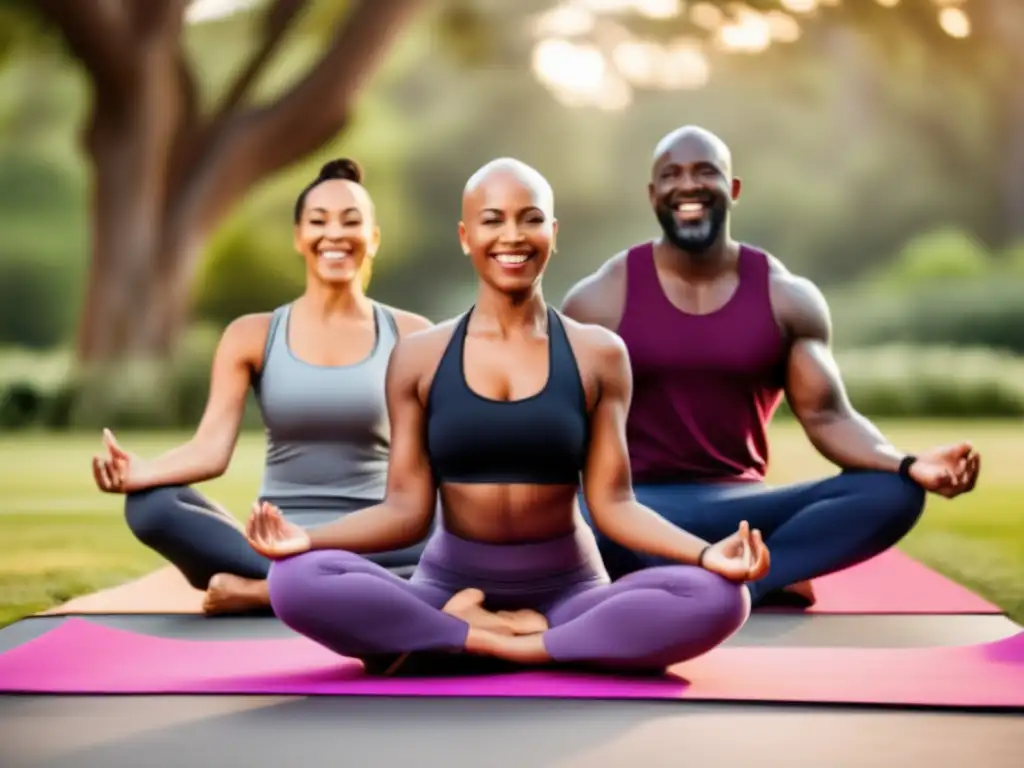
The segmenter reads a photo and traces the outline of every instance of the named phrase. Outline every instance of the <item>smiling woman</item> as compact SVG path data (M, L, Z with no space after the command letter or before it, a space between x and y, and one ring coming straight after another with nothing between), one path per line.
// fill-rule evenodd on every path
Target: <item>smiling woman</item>
M300 298L271 312L238 317L225 331L214 360L208 405L195 436L187 443L147 462L130 454L106 431L107 454L93 459L94 476L101 491L126 494L126 519L135 536L179 568L193 587L207 591L205 610L218 613L270 607L266 578L270 561L252 550L234 517L188 486L224 474L235 447L248 389L255 393L267 431L267 451L260 497L277 505L288 519L313 528L383 499L391 437L385 397L385 374L397 339L431 324L422 317L384 306L366 297L369 267L382 241L371 196L363 185L363 171L353 159L338 159L325 164L316 178L301 191L295 204L293 243L306 265L306 289ZM421 550L414 543L401 551L379 552L373 559L385 567L412 568Z

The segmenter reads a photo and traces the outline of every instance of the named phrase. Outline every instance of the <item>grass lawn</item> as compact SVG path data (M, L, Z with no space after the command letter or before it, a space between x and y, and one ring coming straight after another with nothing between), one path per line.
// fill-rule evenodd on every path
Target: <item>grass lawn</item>
M133 540L122 521L122 498L98 493L91 482L90 457L100 446L99 435L8 435L0 437L0 485L3 489L3 503L0 507L0 626L83 593L117 584L159 566L159 557ZM921 523L902 545L909 553L1004 608L1019 624L1024 621L1024 478L1016 463L1024 451L1024 430L1019 422L899 423L879 424L896 444L912 451L960 438L972 439L983 455L982 479L974 493L951 502L933 496ZM260 434L245 434L227 475L199 487L243 518L257 491L261 475L263 440ZM781 422L773 428L772 483L782 483L816 477L831 471L792 424ZM153 433L149 434L119 434L120 442L127 448L148 457L185 439L181 434Z

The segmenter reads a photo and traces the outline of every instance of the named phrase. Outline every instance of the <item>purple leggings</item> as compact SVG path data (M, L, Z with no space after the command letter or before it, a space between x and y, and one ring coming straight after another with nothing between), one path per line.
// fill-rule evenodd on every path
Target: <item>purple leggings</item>
M457 651L463 649L468 631L467 623L440 610L454 594L471 586L483 590L490 610L534 609L545 615L550 625L542 640L554 662L628 669L661 669L706 653L735 633L749 617L750 602L747 590L699 567L664 566L647 569L610 583L589 529L582 525L574 535L536 544L501 546L466 541L438 528L428 543L414 576L406 581L360 555L338 550L315 551L273 563L268 580L272 608L279 619L291 628L339 654L352 658L426 651Z

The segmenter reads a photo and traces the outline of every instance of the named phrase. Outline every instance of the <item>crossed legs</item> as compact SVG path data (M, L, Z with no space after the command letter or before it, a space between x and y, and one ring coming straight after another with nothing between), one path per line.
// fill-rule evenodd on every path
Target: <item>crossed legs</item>
M429 651L467 652L525 664L570 663L617 669L656 670L706 653L738 630L749 616L750 602L747 590L701 568L670 565L633 574L611 584L591 587L543 608L549 627L544 631L531 634L502 633L470 622L446 608L455 593L442 587L401 579L375 563L347 551L315 551L274 563L269 574L269 593L274 612L286 625L341 655L361 657Z
M814 601L806 581L856 565L875 556L895 545L914 527L922 512L926 497L923 489L893 473L851 471L818 481L778 487L753 484L642 484L635 486L638 500L680 527L708 541L717 541L734 532L742 519L761 531L772 554L771 570L764 579L749 585L755 606L770 595L775 600L783 590L798 589L802 602ZM664 564L661 560L631 552L597 533L599 546L609 572L613 577Z
M231 514L192 488L184 486L165 486L128 494L125 504L126 523L138 540L161 555L181 572L192 587L206 592L204 609L208 614L270 609L270 601L266 580L271 562L253 550L246 537L242 526ZM374 558L384 566L398 570L414 567L423 544L406 550L382 553ZM325 523L334 515L324 515Z

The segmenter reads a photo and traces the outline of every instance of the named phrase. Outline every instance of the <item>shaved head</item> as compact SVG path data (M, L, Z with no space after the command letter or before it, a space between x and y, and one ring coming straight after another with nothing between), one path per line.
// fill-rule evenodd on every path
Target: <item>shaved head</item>
M652 164L655 169L667 158L675 154L677 150L685 148L688 154L702 157L718 166L726 174L731 176L733 171L731 151L725 141L712 132L698 126L687 125L670 132L659 141L653 153Z
M554 203L554 195L550 184L542 174L531 166L513 158L499 158L489 162L474 173L466 183L463 193L463 216L466 217L468 209L477 208L488 186L497 181L514 181L533 192L537 202L537 206L550 216L553 215Z

